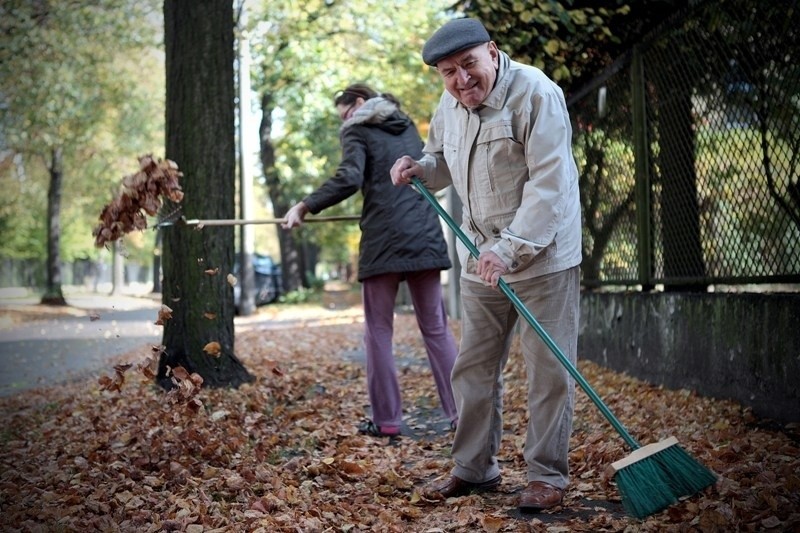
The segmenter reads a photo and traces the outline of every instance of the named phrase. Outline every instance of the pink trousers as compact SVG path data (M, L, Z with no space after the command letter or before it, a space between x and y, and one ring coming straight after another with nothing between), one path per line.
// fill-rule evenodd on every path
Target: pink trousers
M379 426L400 426L402 422L402 396L398 381L392 343L395 301L400 283L405 280L409 288L417 323L423 338L444 415L452 422L458 419L450 378L458 349L448 324L443 298L439 269L407 273L391 273L367 278L362 281L362 295L365 318L365 343L368 393L372 412L372 421Z

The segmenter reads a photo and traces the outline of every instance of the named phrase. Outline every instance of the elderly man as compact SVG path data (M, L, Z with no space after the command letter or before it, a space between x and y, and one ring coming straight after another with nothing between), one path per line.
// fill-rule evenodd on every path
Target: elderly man
M449 476L426 487L423 492L430 498L445 498L494 489L502 482L497 457L502 434L503 374L518 317L515 307L496 287L501 275L571 361L576 362L579 310L581 239L578 175L571 148L571 126L562 91L538 69L515 62L497 48L483 25L474 19L458 19L447 22L426 41L422 54L425 63L439 70L445 89L431 123L423 157L417 161L406 155L394 163L391 173L394 185L408 184L415 175L433 192L452 184L463 202L463 230L481 252L477 261L460 242L458 251L461 262L462 340L451 378L460 418L451 448L454 466ZM527 485L521 492L518 505L521 511L534 512L560 505L569 480L568 451L573 417L574 380L524 320L519 330L528 379L528 420L523 454L527 467Z

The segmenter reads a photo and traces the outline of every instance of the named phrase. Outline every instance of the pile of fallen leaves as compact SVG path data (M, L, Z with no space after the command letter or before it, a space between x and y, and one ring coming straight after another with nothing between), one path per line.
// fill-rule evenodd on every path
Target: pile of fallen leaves
M146 215L155 217L162 204L162 197L177 203L183 200L183 192L179 184L179 179L182 175L174 161L168 160L154 159L152 155L146 155L139 158L139 171L122 178L122 192L103 208L99 218L100 222L93 231L96 247L103 247L109 242L115 241L134 230L144 230L147 226Z
M573 477L562 506L545 513L524 515L515 510L515 497L525 482L522 452L526 416L524 367L515 344L506 372L505 433L499 453L504 478L498 492L460 497L436 503L420 498L419 487L448 471L451 434L439 413L436 393L412 314L397 317L395 340L406 410L404 437L394 440L357 435L356 424L368 414L361 346L362 326L359 318L331 312L324 322L295 321L281 329L279 319L237 330L236 347L240 358L258 379L236 390L202 388L197 395L203 407L195 412L165 401L165 393L140 374L131 372L119 391L102 391L95 380L23 393L0 400L0 523L5 531L249 531L253 532L476 531L788 531L800 529L800 457L796 427L773 427L734 403L706 399L685 391L664 390L581 361L579 370L643 445L675 434L683 448L720 476L717 485L642 521L624 515L615 485L601 474L608 464L630 453L585 395L579 391L570 455ZM146 346L120 360L133 364L151 354Z

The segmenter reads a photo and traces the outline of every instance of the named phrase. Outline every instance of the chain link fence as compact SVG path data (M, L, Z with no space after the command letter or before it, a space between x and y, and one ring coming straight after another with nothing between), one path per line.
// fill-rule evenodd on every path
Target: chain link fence
M568 101L574 129L574 146L580 174L584 222L583 284L587 287L606 285L640 286L646 290L662 283L666 289L704 290L709 284L800 283L800 21L798 1L723 0L712 2L692 2L690 7L664 22L655 32Z

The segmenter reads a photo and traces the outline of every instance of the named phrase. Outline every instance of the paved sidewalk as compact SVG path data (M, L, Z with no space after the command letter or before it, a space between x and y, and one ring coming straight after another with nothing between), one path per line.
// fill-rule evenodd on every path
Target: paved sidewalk
M149 346L161 344L163 327L155 325L162 296L141 290L129 290L127 294L113 295L72 289L64 292L69 307L63 309L37 305L40 298L24 289L0 289L0 309L17 310L42 316L53 313L53 318L9 326L0 322L0 396L6 396L28 389L52 385L113 372L111 360L124 353L141 348L146 355ZM358 307L333 313L322 307L295 306L291 309L279 309L265 305L254 315L234 318L236 333L252 328L267 329L329 324L338 320L352 320L354 316L361 316L364 312Z
M7 329L0 330L0 396L6 396L22 390L69 381L102 371L110 358L134 349L161 342L162 328L154 324L160 304L156 298L144 295L109 295L88 293L67 295L70 313L39 321L19 324ZM29 309L39 301L35 297L0 298L0 307L12 309Z

